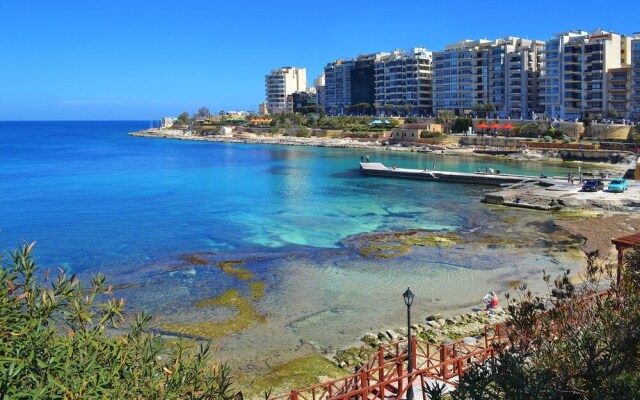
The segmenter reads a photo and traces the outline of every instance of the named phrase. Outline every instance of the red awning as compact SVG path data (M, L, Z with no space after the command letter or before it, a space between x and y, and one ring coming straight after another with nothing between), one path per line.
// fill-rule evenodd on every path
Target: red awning
M502 128L507 129L514 129L514 126L508 123L506 123L506 124L502 126Z
M502 127L497 123L495 123L490 126L488 127L491 129L498 129Z
M480 123L476 128L488 128L488 124L487 126L484 122Z

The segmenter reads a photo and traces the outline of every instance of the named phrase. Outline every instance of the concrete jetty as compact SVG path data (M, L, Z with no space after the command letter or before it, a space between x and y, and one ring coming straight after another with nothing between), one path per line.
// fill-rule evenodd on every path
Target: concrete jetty
M359 167L364 175L369 176L411 179L453 183L476 184L502 187L499 191L485 193L484 197L481 201L490 204L541 210L556 210L561 208L594 209L618 211L636 210L640 208L640 181L628 180L629 189L622 193L611 193L607 191L591 192L582 192L580 183L571 184L564 178L555 177L545 178L524 175L477 173L468 173L388 167L381 163L368 163L362 162Z
M558 182L562 182L562 180L555 178L541 178L532 176L520 175L477 172L472 173L441 171L424 169L424 170L393 167L388 167L381 163L375 162L361 162L360 167L361 171L364 175L371 176L400 178L459 183L484 185L491 186L505 186L517 184L534 183L543 186L552 186Z

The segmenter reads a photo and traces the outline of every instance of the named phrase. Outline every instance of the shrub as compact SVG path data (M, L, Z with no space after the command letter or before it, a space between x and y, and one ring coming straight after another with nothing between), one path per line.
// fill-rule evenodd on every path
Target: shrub
M628 252L620 286L616 285L612 267L597 260L597 253L589 254L584 281L579 288L572 283L568 271L551 282L549 275L544 276L550 296L546 299L535 297L523 284L519 288L519 301L510 303L509 308L512 319L507 323L506 330L511 346L499 348L496 362L484 364L467 372L457 391L452 394L453 399L587 399L640 399L640 354L637 347L640 342L640 249ZM605 283L609 283L608 293L602 297L599 293Z
M311 132L309 128L303 127L299 127L296 132L296 136L299 137L305 137L307 138L311 136Z
M9 263L2 261L0 272L0 375L0 398L21 398L80 399L88 398L123 399L208 399L225 400L231 398L229 370L225 365L212 365L209 359L210 343L197 346L192 342L180 340L169 347L166 341L146 332L149 316L139 315L125 333L119 336L105 333L109 326L117 327L123 319L124 300L114 299L103 275L93 277L87 288L73 276L68 277L61 271L55 279L49 280L47 273L40 282L37 268L31 256L33 244L25 245L11 254Z
M544 136L544 138L543 138L545 142L552 142L553 140L551 136Z
M468 130L468 128L473 126L472 120L469 118L456 118L453 125L451 129L454 132L464 132Z

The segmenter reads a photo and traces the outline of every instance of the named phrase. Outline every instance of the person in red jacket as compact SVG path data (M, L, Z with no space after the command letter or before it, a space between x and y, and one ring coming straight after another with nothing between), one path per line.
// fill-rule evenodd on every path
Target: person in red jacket
M484 297L484 300L487 305L486 306L485 310L490 310L499 307L499 302L497 294L496 294L494 290Z

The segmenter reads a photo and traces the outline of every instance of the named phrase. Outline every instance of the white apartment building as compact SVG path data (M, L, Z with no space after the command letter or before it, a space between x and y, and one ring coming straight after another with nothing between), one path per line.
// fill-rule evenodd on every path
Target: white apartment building
M446 46L444 51L434 53L433 84L434 110L452 110L457 116L471 113L474 105L490 103L496 108L494 115L502 117L526 117L539 110L538 97L538 84L540 60L544 42L513 37L508 37L497 40L464 40Z
M265 76L265 86L267 110L269 114L276 114L293 111L293 105L289 99L292 94L296 92L304 92L307 88L306 69L302 68L288 67L272 70L270 74Z
M325 98L325 91L326 87L325 84L325 75L323 71L314 81L314 87L316 91L317 95L317 103L322 106L326 103Z
M375 105L377 113L386 115L390 113L406 115L428 115L432 113L432 92L431 88L432 70L432 53L424 48L418 47L407 51L397 50L391 53L380 57L375 63Z
M570 31L556 34L554 38L547 42L544 50L541 80L542 84L541 103L545 109L545 113L551 117L574 119L585 117L602 118L606 116L614 94L610 89L619 87L609 83L611 69L628 67L631 60L631 39L622 35L597 29L590 34L584 31ZM616 74L617 80L622 75Z

